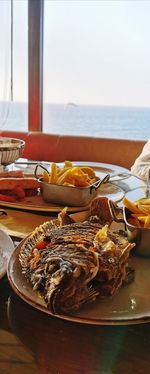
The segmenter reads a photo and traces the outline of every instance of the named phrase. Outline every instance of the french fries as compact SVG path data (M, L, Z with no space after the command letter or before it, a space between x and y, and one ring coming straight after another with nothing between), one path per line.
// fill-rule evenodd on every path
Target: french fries
M71 162L69 161L65 161L64 164L63 168L59 168L56 163L52 163L51 166L51 170L49 174L46 170L43 173L43 181L48 183L67 186L76 187L87 187L91 185L96 182L97 178L96 177L95 171L90 167L86 166L73 166Z
M122 201L123 205L131 212L131 215L127 222L131 223L133 225L140 227L150 228L150 198L142 198L133 202L129 201L125 196Z
M56 184L57 182L57 167L55 163L52 163L51 166L51 171L49 183Z

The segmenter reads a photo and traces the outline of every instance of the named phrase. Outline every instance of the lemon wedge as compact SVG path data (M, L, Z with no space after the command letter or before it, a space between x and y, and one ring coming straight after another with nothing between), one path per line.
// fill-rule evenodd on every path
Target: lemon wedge
M80 168L86 175L87 173L90 178L94 178L96 176L95 172L91 167L85 166L81 166Z

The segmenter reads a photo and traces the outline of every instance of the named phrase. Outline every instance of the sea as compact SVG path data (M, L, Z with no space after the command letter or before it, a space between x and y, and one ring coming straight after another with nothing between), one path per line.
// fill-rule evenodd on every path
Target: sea
M43 132L55 134L79 135L109 138L132 139L140 139L147 140L150 136L150 107L129 107L109 106L87 105L77 105L74 103L60 104L46 103L43 107ZM26 103L15 103L17 102L5 103L0 102L0 130L28 131L28 108Z

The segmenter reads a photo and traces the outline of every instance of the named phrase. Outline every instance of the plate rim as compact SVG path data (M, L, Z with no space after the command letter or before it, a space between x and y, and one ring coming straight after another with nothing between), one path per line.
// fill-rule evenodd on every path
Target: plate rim
M4 237L6 237L9 241L12 246L11 251L8 256L8 257L5 262L3 267L1 271L0 269L0 279L2 279L5 275L7 272L7 266L9 259L14 251L15 249L15 247L13 241L10 236L10 235L5 232L5 231L0 228L0 233L2 233Z
M0 205L3 207L12 208L20 210L28 211L39 212L43 212L47 213L54 212L58 213L59 212L65 207L63 206L50 207L42 206L44 207L36 205L35 206L31 205L26 205L26 201L24 204L16 203L17 202L12 203L0 201ZM88 206L78 207L68 207L68 212L72 213L74 212L78 212L84 210L88 210L89 208L89 204ZM34 199L34 196L33 197Z
M7 276L10 284L15 293L25 302L34 308L53 317L61 319L70 322L78 323L83 324L99 326L103 325L108 326L114 326L131 325L149 323L150 321L150 315L142 315L140 318L138 313L137 318L120 318L114 319L116 318L106 319L105 318L97 319L87 318L83 316L78 316L66 314L55 314L50 311L46 306L46 304L40 304L40 298L44 302L44 301L38 292L33 290L32 286L27 281L25 277L21 271L21 265L19 262L19 254L22 246L26 240L30 235L30 233L27 237L22 240L12 253L7 263ZM18 263L19 267L19 272L24 281L23 285L27 283L31 289L37 296L38 299L36 303L32 298L32 295L28 297L24 293L18 286L17 282L14 282L12 275L10 275L14 273L13 268Z

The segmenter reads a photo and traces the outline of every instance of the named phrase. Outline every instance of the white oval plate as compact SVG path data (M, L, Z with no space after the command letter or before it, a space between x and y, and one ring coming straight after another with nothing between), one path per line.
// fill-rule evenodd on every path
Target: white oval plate
M149 294L150 284L149 270L150 266L150 258L147 259L136 256L131 256L131 263L135 271L135 280L130 284L121 288L117 293L117 294L110 298L98 299L92 303L84 306L76 312L67 314L54 314L47 308L44 300L31 286L22 273L21 266L19 262L19 254L23 244L26 239L24 239L16 248L10 258L7 271L8 279L13 289L20 298L38 310L55 317L73 322L85 324L104 325L121 325L138 324L150 322L150 298Z
M9 259L9 258L14 250L14 245L12 240L9 235L2 230L0 228L0 279L4 276L7 270L7 262Z

